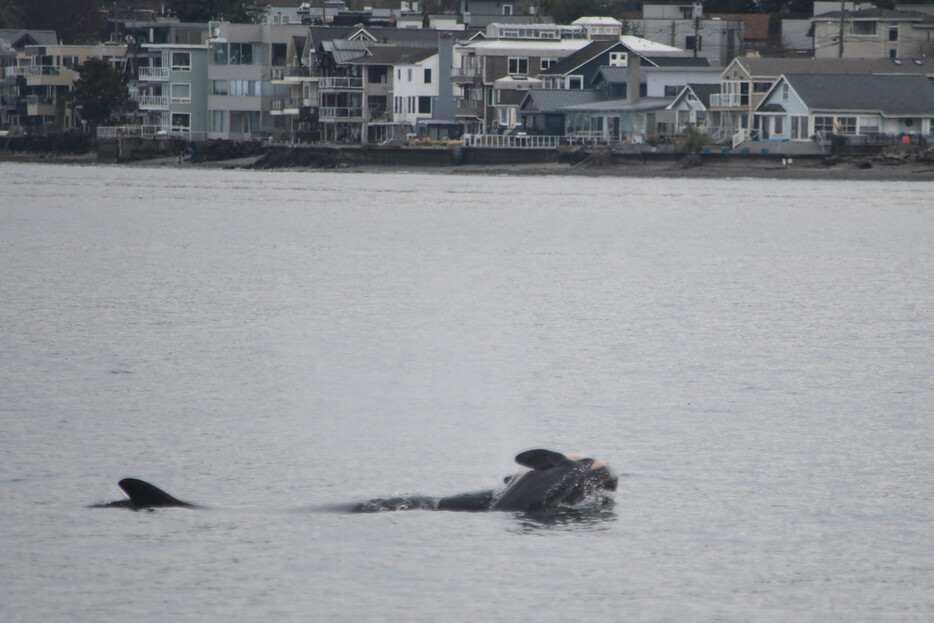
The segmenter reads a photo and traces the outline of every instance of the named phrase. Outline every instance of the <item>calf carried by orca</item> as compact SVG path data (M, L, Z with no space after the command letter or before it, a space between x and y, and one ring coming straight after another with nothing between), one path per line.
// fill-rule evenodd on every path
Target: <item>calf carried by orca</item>
M353 506L353 512L372 512L417 509L463 511L503 511L540 512L573 507L591 500L606 503L617 487L618 478L615 472L603 461L541 449L535 449L520 453L515 458L517 463L532 470L506 478L503 486L495 489L438 498L418 496L410 497L379 498ZM160 507L178 507L195 508L196 505L178 499L147 482L132 478L126 478L117 483L130 499L105 505L140 509Z

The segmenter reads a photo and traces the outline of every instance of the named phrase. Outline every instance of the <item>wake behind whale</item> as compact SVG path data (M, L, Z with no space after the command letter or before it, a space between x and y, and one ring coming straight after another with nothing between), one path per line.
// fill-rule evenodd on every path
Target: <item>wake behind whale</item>
M538 512L572 508L588 501L596 501L599 506L611 502L619 477L604 461L576 456L543 449L536 449L519 453L515 458L516 462L530 470L505 479L504 485L498 488L443 497L418 496L379 498L357 504L349 509L353 512L366 513L403 510L504 511ZM129 499L96 506L141 509L168 507L198 508L195 504L178 499L148 482L133 478L126 478L117 483Z

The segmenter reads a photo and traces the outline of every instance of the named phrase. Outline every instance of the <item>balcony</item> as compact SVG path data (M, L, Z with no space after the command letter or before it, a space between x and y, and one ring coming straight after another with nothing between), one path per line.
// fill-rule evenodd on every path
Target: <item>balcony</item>
M54 101L52 98L36 95L26 95L26 101L27 109L26 113L28 116L49 115L55 115L55 110Z
M160 111L169 110L169 96L163 96L141 95L139 98L139 110Z
M737 108L741 106L741 95L737 93L722 93L720 94L712 94L710 98L711 108Z
M345 90L363 90L363 79L360 77L322 77L319 81L319 90L330 90L334 91Z
M482 73L480 68L476 67L451 68L451 78L454 83L462 84L465 83L479 83Z
M310 68L306 67L273 67L270 71L270 81L275 82L297 82L300 78L310 78Z
M273 115L298 115L301 107L305 105L303 99L275 99L270 101L270 113Z
M320 121L363 121L363 109L358 107L319 107L318 112Z
M459 115L482 116L483 112L483 104L482 100L465 99L461 99L456 101L456 113Z
M138 77L140 81L159 82L167 82L169 79L169 75L170 71L168 67L139 67Z

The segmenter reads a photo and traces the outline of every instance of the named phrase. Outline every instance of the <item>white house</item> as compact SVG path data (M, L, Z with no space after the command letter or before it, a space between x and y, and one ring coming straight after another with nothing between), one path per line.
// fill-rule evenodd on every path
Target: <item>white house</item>
M419 122L431 120L434 104L439 92L438 87L440 79L439 70L439 57L437 48L427 48L393 65L393 120L397 123L411 124L414 129L418 127Z

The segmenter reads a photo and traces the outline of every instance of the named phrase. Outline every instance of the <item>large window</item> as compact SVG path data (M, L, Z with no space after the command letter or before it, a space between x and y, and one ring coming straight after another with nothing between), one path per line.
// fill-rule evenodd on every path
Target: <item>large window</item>
M228 50L226 42L216 42L212 44L212 60L215 65L228 65Z
M558 58L542 57L540 60L540 68L543 72L558 62Z
M259 96L260 92L259 81L249 80L230 80L229 85L229 95L234 96Z
M424 83L427 84L431 84L432 80L432 70L429 68L425 68L424 71Z
M171 96L171 101L174 103L190 103L191 99L191 85L182 83L173 83L170 88Z
M429 96L418 96L418 114L431 114L431 102L432 98Z
M828 135L833 132L833 117L829 116L814 116L814 130L815 134Z
M174 71L191 71L191 54L187 52L172 52L171 57L171 69Z
M190 113L172 113L171 120L173 129L186 129L190 128Z
M572 75L567 77L567 89L583 89L583 76L577 75Z
M836 126L839 134L850 135L855 135L857 132L857 117L838 117Z
M699 36L690 35L685 37L685 50L691 50L700 51L702 48L702 38L703 37Z
M229 85L228 80L211 80L211 95L229 95Z
M271 48L271 64L274 66L285 66L287 63L287 44L272 43Z
M219 110L213 110L211 116L211 132L226 132L228 127L227 120L227 111Z
M251 43L229 43L229 64L234 65L249 65L253 63L253 47Z
M508 60L508 73L511 75L528 75L528 57L510 57Z

